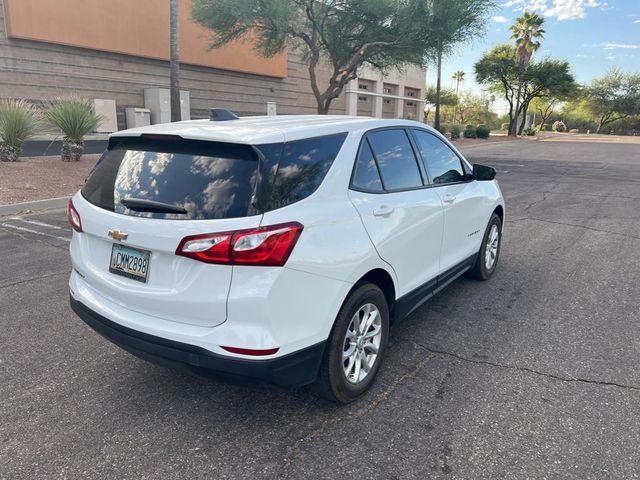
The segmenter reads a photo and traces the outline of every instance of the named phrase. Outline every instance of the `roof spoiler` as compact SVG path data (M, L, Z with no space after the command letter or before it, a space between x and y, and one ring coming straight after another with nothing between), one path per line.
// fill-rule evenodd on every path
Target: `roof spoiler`
M236 120L240 118L234 114L234 113L227 109L219 108L214 108L210 110L210 121L223 121Z

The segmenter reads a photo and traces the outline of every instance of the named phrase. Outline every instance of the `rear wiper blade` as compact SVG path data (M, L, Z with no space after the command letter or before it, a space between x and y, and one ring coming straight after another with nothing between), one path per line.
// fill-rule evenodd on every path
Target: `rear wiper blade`
M188 213L185 208L171 204L144 199L132 198L126 198L121 200L121 204L130 209L136 211L158 213L165 213L186 214Z

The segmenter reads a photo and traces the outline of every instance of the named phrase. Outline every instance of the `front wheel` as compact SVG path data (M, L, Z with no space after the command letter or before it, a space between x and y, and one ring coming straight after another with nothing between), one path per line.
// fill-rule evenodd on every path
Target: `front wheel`
M502 223L500 217L494 213L489 222L484 235L480 250L473 268L469 271L469 275L474 278L481 280L487 280L495 271L498 261L500 252L502 231Z
M376 285L365 283L354 290L345 301L339 313L328 341L316 386L322 395L330 400L345 403L351 402L365 393L371 386L380 367L387 343L389 332L389 311L385 296Z

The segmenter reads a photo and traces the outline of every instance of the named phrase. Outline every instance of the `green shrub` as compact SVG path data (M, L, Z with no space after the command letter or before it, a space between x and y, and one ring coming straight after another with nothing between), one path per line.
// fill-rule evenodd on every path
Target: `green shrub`
M502 123L500 129L500 130L507 131L509 128L509 123Z
M527 136L535 136L536 134L536 129L532 127L528 127L528 128L524 130L524 134Z
M445 123L441 123L438 129L437 127L437 129L442 135L446 136L447 132L449 132L449 125Z
M566 132L567 130L567 128L563 121L557 121L553 123L552 127L553 131L558 132Z
M450 129L450 135L452 140L459 139L461 134L462 128L460 125L453 125Z
M22 100L5 100L0 103L0 160L5 161L17 161L20 155L23 143L29 138L33 136L41 125L41 116L38 110L30 104Z
M79 160L84 150L84 137L89 133L93 131L100 125L103 120L102 116L93 113L90 101L87 99L75 96L56 98L50 105L47 111L47 117L49 121L63 132L64 136L61 155L63 161Z
M467 125L463 133L464 138L477 138L476 128L475 127L471 125Z
M488 139L490 135L491 129L487 126L483 124L481 124L476 127L476 134L477 138L486 139Z

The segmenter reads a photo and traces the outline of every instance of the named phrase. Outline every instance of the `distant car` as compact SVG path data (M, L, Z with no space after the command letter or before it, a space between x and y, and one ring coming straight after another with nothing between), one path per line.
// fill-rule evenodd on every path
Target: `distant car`
M411 121L338 116L279 116L239 118L227 111L213 111L211 120L188 121L129 130L111 135L108 148L81 189L68 203L68 217L74 231L70 249L73 268L69 282L72 308L89 326L122 348L143 358L225 376L250 378L289 387L313 383L330 399L348 403L371 387L387 347L390 323L408 314L465 271L480 279L488 279L497 267L506 207L492 167L470 165L444 137L426 125Z

